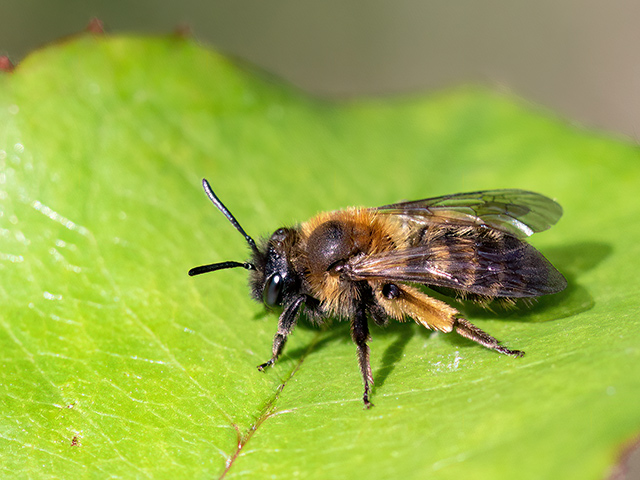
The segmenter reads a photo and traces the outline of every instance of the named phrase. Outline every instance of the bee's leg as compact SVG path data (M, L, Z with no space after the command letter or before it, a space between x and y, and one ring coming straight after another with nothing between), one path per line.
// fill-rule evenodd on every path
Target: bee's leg
M272 350L272 356L270 360L262 364L257 367L260 371L264 371L264 369L274 364L281 353L286 342L288 334L292 331L295 326L300 305L305 300L306 296L299 296L286 305L279 319L278 328L277 332L274 338Z
M418 323L430 329L438 330L445 333L455 330L460 335L498 352L516 357L522 356L524 352L516 350L511 350L500 345L497 339L488 334L467 320L459 317L459 313L456 309L441 301L428 296L414 287L403 285L397 285L388 283L381 286L376 292L376 300L385 310L389 316L400 320L407 316L412 318Z
M524 355L524 351L515 350L511 350L499 344L498 340L463 318L456 318L455 320L454 327L457 333L466 338L476 342L488 348L504 354L516 357L520 357Z
M367 342L369 339L369 330L365 306L359 305L356 309L355 314L351 321L351 335L353 340L357 347L358 361L363 380L364 386L363 400L365 408L369 408L374 405L369 401L369 396L373 382L373 378L369 358L369 349Z

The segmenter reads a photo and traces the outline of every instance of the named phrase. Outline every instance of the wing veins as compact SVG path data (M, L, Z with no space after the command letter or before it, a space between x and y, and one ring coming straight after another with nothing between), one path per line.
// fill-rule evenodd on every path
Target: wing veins
M534 233L546 230L557 222L562 214L562 208L557 202L538 193L515 189L470 192L386 205L375 209L379 214L396 216L406 223L416 225L429 225L440 224L466 226L480 226L494 229L521 238L526 238Z

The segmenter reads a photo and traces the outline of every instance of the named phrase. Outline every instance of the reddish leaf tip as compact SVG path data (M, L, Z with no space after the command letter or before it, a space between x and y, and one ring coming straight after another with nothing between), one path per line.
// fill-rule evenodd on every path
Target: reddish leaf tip
M13 71L15 67L13 63L11 61L8 56L4 55L0 55L0 72L11 72Z
M105 32L104 24L100 19L93 17L89 22L85 30L86 31L93 34L104 34Z
M637 437L624 446L619 456L618 462L613 468L607 480L630 480L638 477L640 465L640 437Z
M192 37L192 31L191 26L186 23L179 23L174 30L174 35L180 38L188 38Z

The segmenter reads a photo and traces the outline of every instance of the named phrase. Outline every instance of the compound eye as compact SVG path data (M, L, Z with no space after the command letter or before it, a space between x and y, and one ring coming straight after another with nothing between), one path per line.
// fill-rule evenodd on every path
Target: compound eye
M267 279L263 292L263 300L266 305L270 306L274 306L279 303L281 297L283 281L282 277L277 273L275 273Z

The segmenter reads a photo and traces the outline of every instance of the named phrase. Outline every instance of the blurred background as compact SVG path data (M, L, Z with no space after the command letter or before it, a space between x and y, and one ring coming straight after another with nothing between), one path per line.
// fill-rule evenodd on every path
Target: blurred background
M211 0L207 2L184 0L179 2L142 0L134 2L119 0L2 0L0 7L0 54L8 55L15 64L34 49L60 37L82 30L93 16L101 19L109 32L164 33L186 26L197 39L224 53L245 59L316 95L335 98L421 93L468 83L483 84L495 90L506 91L558 113L569 121L627 136L636 143L640 137L640 3L636 0L599 1L583 0L516 2L509 0L470 1L364 0Z
M221 52L244 59L313 94L331 98L344 98L425 93L462 84L482 84L492 89L518 95L526 101L557 113L569 122L597 128L636 142L640 139L640 2L636 0L577 0L524 2L509 0L393 0L235 0L183 1L136 0L2 0L0 4L0 55L7 55L15 64L33 50L49 42L84 29L92 17L98 17L111 33L163 34L187 27L195 38ZM631 461L632 471L627 478L640 478L640 457L637 447Z

